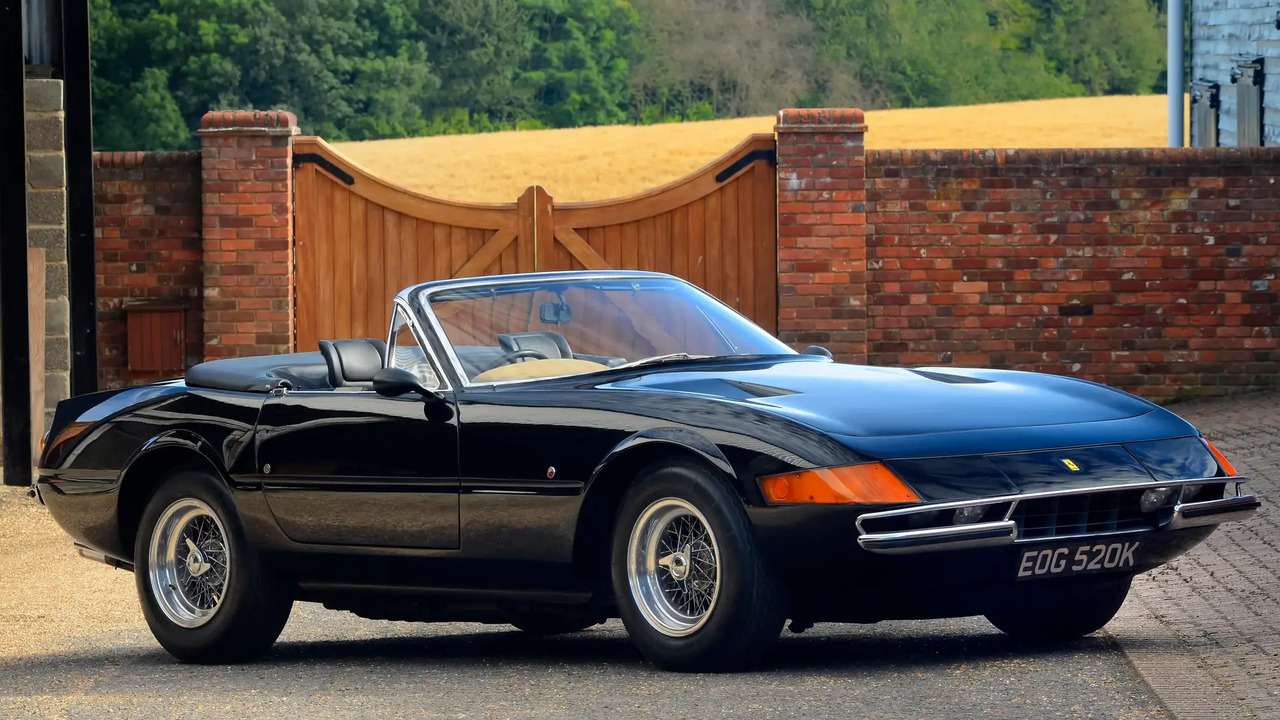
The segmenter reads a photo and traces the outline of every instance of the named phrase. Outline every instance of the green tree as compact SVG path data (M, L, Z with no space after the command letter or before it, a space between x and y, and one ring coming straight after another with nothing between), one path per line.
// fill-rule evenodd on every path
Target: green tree
M630 70L638 52L634 42L639 24L639 16L631 5L623 0L521 0L533 31L534 42L531 54L520 70L518 84L532 93L534 116L549 127L567 127L611 124L625 121L630 103Z
M1032 41L1043 53L1053 69L1081 85L1088 94L1139 94L1151 92L1163 69L1164 37L1163 22L1157 5L1147 0L1030 0L1038 14L1036 28Z

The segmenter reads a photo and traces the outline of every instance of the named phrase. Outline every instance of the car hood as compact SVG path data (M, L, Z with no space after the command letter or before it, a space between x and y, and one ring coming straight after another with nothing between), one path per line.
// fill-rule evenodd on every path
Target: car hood
M694 394L751 404L829 433L870 438L1107 422L1136 417L1159 409L1147 401L1104 386L1055 375L1001 370L961 368L892 368L849 365L817 360L792 359L761 363L721 364L711 368L664 368L643 376L609 384L612 388Z

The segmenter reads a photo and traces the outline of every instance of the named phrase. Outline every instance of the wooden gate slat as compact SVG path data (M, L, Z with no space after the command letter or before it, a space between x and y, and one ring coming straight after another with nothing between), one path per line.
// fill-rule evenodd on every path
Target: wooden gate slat
M385 271L385 263L383 253L384 212L388 212L380 205L369 203L366 213L366 246L368 274L364 291L367 297L366 314L362 327L375 326L383 311L379 306L384 297Z
M739 255L741 250L738 233L737 200L737 187L732 185L722 190L721 221L721 251L723 255L722 271L723 275L723 283L720 295L725 301L736 308L741 308L741 290L739 282Z
M353 303L355 294L350 269L353 253L352 244L349 236L344 236L344 230L350 229L350 194L342 191L333 184L329 183L331 196L333 240L333 264L330 270L331 285L335 290L335 301L339 307L335 308L333 334L329 337L342 338L353 337L353 329L359 324L353 324Z
M295 347L308 347L316 342L317 332L315 325L316 314L313 310L319 306L318 289L316 279L316 241L314 229L317 218L314 193L316 178L316 166L306 165L295 171L295 202L298 210L294 225L295 231L295 308L307 308L307 312L295 312Z
M320 312L316 320L316 329L318 338L334 338L334 315L339 310L334 286L331 282L335 239L333 231L332 217L333 183L328 177L319 177L316 187L316 201L319 219L316 225L317 260L315 273L318 286L318 306L327 312Z
M347 243L351 245L351 265L349 269L349 278L346 288L351 297L350 323L352 327L362 327L366 324L369 313L370 300L367 292L369 267L367 255L368 238L366 233L367 223L367 201L362 197L352 194L349 211Z

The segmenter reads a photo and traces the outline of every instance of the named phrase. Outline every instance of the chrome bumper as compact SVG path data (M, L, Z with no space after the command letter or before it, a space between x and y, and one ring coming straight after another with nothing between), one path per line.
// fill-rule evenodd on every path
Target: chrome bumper
M1011 544L1016 540L1017 526L1011 520L978 524L863 535L858 538L859 545L869 551L884 554L908 554L929 551L968 549Z
M1017 524L1011 518L1018 501L1033 498L1135 489L1135 484L1001 497L970 501L939 503L863 515L856 521L859 532L858 543L865 550L879 554L910 554L1011 545L1020 542L1049 542L1065 538L1049 537L1019 540ZM1204 478L1155 484L1150 487L1166 487L1213 483L1235 484L1237 496L1215 500L1175 504L1171 520L1155 528L1135 532L1157 532L1214 525L1247 519L1262 505L1255 496L1239 494L1246 477L1233 476L1224 478ZM997 505L1008 504L1008 509L1002 521L875 533L863 531L863 520L900 516L936 510L947 510L976 505Z
M1172 519L1165 529L1175 530L1185 528L1219 524L1225 522L1244 520L1253 515L1262 504L1252 494L1223 499L1177 505Z

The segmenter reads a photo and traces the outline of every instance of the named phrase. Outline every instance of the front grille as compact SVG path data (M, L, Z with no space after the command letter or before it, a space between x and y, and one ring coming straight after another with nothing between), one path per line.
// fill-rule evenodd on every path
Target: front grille
M1017 524L1019 539L1037 539L1054 537L1153 529L1160 523L1168 518L1172 511L1172 503L1148 513L1141 512L1139 498L1149 487L1134 489L1036 498L1019 501L1011 517Z

